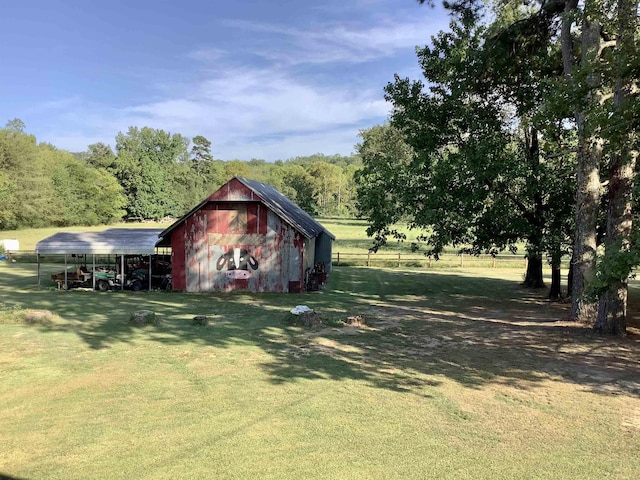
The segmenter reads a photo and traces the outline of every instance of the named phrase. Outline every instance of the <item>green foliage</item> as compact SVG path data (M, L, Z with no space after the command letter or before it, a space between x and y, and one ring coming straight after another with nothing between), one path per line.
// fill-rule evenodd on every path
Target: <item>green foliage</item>
M16 186L15 182L11 179L7 173L0 171L0 231L8 228L15 223L13 221L15 213L12 207L15 201L15 196Z
M319 210L323 215L334 214L339 211L341 204L341 197L343 180L342 169L335 165L322 161L312 163L305 169L312 180L314 194Z
M405 239L406 235L394 229L390 229L388 225L394 225L407 218L405 213L403 193L408 193L409 178L413 176L410 170L410 165L414 155L413 149L408 145L403 134L397 129L389 125L371 127L360 132L362 142L355 147L363 161L363 168L355 174L355 182L357 186L357 207L360 214L368 219L369 223L367 234L374 237L374 250L385 244L389 235L393 235L397 239ZM409 216L409 223L413 222Z
M223 161L213 159L210 141L203 136L195 136L189 152L189 140L179 134L173 134L147 127L130 127L126 133L119 132L115 140L115 154L109 145L101 142L89 145L86 152L71 153L58 150L53 145L37 144L35 137L24 133L24 124L16 118L0 131L0 230L32 226L92 225L116 222L123 218L129 221L180 217L235 175L273 184L311 214L349 215L355 211L355 186L353 178L361 162L358 156L343 157L339 155L327 156L320 154L271 163L259 159Z
M592 301L596 301L612 286L626 284L629 278L635 275L634 270L640 263L640 231L636 228L629 242L605 242L605 244L597 256L596 269L594 277L588 284L585 292L585 296Z
M107 168L112 167L115 160L115 155L112 150L111 147L103 143L97 143L88 146L88 150L85 156L88 164L98 168Z
M194 163L198 166L206 164L206 162L213 162L213 157L211 154L211 143L206 137L198 135L192 139L193 145L191 152L191 158ZM199 169L196 166L197 173Z
M224 175L227 181L234 177L247 177L251 176L251 170L249 165L245 162L238 160L233 160L224 163Z
M109 164L97 158L108 158L109 148L98 144L84 160L66 151L61 151L50 145L36 143L36 138L16 128L0 129L0 229L54 225L92 225L117 221L123 217L124 198L120 187L113 176L99 165Z
M318 207L315 196L314 180L311 176L302 166L294 164L288 164L272 169L268 182L280 191L308 213L314 215L318 213Z
M7 121L6 126L5 124L5 129L16 133L24 133L26 126L24 122L20 119L19 118L15 118L12 120Z
M61 204L61 209L55 223L60 226L109 224L121 220L124 214L125 199L121 189L114 177L102 168L93 168L65 152L60 152L59 166L54 170L52 176L56 197Z
M416 239L427 241L430 254L437 256L447 245L458 246L469 253L496 252L513 248L525 240L530 257L541 258L544 252L561 252L569 242L572 192L572 155L557 155L558 146L567 148L567 138L560 133L561 120L551 120L535 115L540 103L542 87L548 76L560 74L553 67L555 51L547 49L544 40L529 45L520 38L500 36L502 18L489 28L477 22L477 16L471 15L451 22L450 31L443 31L432 38L432 45L417 51L426 83L397 77L386 88L386 97L393 105L390 126L375 127L360 134L365 140L357 147L365 166L356 178L359 184L358 197L361 212L370 222L369 234L374 236L374 249L385 244L389 236L405 240L405 234L390 227L403 220L412 228L431 229L431 236ZM537 60L517 63L510 57L517 41Z
M160 219L169 215L181 214L179 203L176 199L171 187L171 182L178 163L188 159L187 147L189 140L178 134L172 134L147 127L140 129L131 126L125 135L121 131L116 137L116 146L117 158L109 169L121 185L127 198L126 219L131 220Z

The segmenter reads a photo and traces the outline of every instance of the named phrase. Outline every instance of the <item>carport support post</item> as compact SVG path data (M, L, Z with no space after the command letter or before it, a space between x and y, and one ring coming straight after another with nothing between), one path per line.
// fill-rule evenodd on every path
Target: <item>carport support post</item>
M124 287L126 276L125 277L124 264L125 266L124 258L124 254L122 254L121 257L121 291L124 291Z
M41 286L40 277L40 256L38 252L37 255L37 268L38 284L38 288L39 290Z
M95 275L96 269L95 252L93 255L93 265L92 278L93 290L97 289L96 288L96 279Z
M151 263L152 259L152 255L150 253L149 257L148 276L148 290L151 291L152 289L152 276L151 278L152 272L152 267Z
M68 289L68 281L67 262L67 255L65 252L65 267L64 278L65 282L64 285L65 289Z

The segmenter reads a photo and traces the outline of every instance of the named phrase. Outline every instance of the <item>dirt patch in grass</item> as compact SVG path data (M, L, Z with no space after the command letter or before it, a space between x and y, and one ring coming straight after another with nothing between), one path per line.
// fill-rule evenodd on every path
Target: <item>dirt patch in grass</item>
M566 321L570 304L543 300L539 291L531 291L514 287L512 292L506 292L496 299L489 294L481 295L464 292L444 295L383 296L344 315L365 319L364 326L314 329L291 337L283 355L296 357L312 355L325 356L332 364L343 365L344 375L368 379L375 384L392 388L405 388L408 374L418 378L446 377L473 389L483 389L493 385L529 390L543 387L548 382L565 382L581 390L606 395L625 394L640 397L640 336L635 333L635 326L630 327L630 334L622 338L603 337L596 334L587 325Z
M604 394L625 393L640 395L640 337L635 332L635 327L630 328L631 333L625 337L603 337L596 334L588 326L565 320L569 305L530 298L526 298L516 303L500 305L457 305L457 311L437 310L423 304L399 305L389 303L372 306L366 315L376 319L371 328L383 333L390 346L404 345L399 355L415 358L439 357L438 365L449 364L452 370L460 369L459 378L466 379L465 371L480 371L491 377L507 377L504 381L525 385L527 377L555 378L573 382Z

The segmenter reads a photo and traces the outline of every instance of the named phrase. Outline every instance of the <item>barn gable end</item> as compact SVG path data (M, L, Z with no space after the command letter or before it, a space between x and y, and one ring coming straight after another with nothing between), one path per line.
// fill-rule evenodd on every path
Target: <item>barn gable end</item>
M211 195L160 235L166 240L169 236L172 247L173 289L192 292L244 290L258 292L278 292L301 291L304 285L305 273L312 269L316 260L316 237L322 233L325 242L334 238L328 231L278 191L267 185L235 177Z

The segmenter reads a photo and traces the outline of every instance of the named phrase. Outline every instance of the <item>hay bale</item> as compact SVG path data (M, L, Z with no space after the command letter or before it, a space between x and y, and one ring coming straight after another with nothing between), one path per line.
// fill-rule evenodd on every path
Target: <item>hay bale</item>
M129 320L129 324L137 326L150 325L158 325L160 322L159 317L156 316L155 312L148 310L142 310L133 313Z
M204 315L199 315L194 317L193 316L192 324L195 325L201 325L203 326L208 324L209 322L209 317L208 317Z
M25 313L24 319L26 323L31 324L48 324L53 321L54 315L51 311L45 310L30 310Z

